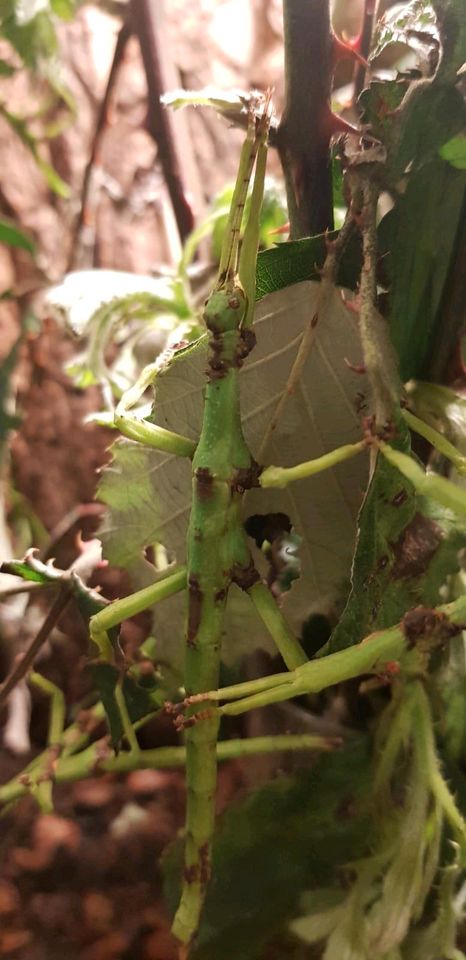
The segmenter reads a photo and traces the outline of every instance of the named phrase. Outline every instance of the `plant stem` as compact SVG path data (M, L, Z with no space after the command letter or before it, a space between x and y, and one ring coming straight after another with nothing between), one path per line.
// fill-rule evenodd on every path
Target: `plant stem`
M329 148L330 131L325 130L326 112L329 108L332 73L332 43L328 0L283 0L285 55L285 109L277 133L277 143L282 164L284 168L290 223L290 238L295 239L320 233L333 229L333 210L332 181Z
M71 599L71 593L69 585L62 585L41 627L33 641L0 687L0 708L4 706L12 690L26 674L66 607Z
M130 6L132 27L139 40L148 88L148 105L147 128L157 145L159 159L173 208L181 241L185 240L193 228L193 214L187 200L182 179L180 164L173 128L173 121L161 102L161 95L165 92L163 74L162 60L163 48L160 44L160 30L163 13L161 0L130 0Z

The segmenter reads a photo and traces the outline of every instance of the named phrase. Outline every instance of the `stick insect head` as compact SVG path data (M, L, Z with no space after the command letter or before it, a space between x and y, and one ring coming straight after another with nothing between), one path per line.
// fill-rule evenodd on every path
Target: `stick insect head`
M246 309L246 296L238 282L233 285L215 290L207 301L204 310L204 318L207 328L214 334L219 334L240 328Z

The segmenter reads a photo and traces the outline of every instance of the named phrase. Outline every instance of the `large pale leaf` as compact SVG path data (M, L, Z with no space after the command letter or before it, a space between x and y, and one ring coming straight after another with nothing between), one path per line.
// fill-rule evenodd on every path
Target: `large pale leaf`
M320 284L305 281L264 298L258 306L255 324L258 344L241 373L241 395L244 434L253 454L261 463L287 466L322 455L340 445L360 439L361 432L358 400L366 389L365 380L344 362L360 363L361 354L355 317L344 307L338 289L333 290L328 311L320 317L301 374L289 396L289 377L303 337L316 314ZM342 466L282 490L254 490L246 497L245 516L257 513L286 512L302 541L300 553L302 575L285 599L284 608L296 630L312 610L330 614L341 601L348 584L356 530L356 519L367 481L367 458L363 454ZM143 557L144 548L159 541L182 563L191 495L190 462L159 453L127 440L115 443L113 464L104 472L98 495L109 507L101 534L107 560L130 570L135 587L152 580L153 570ZM162 426L196 439L201 429L208 338L203 338L193 346L180 350L156 378L153 419ZM248 599L233 591L228 632L233 638L235 655L258 638L257 623L252 619ZM180 602L176 598L160 606L155 626L160 640L174 640L181 633ZM283 393L288 397L274 433L263 447L268 427ZM170 636L163 637L165 623Z

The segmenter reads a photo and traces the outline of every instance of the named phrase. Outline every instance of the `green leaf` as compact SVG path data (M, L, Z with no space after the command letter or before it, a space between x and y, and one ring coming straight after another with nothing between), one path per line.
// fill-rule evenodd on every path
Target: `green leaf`
M306 239L282 243L271 249L259 253L257 263L256 288L256 299L260 300L266 295L306 280L320 280L319 270L323 267L327 252L326 241L334 239L337 235L336 231ZM361 246L359 237L354 236L347 245L338 269L337 280L338 285L354 290L357 286L362 262L361 257Z
M50 5L53 13L61 19L68 21L72 19L75 12L75 4L74 0L50 0Z
M3 59L0 59L0 76L5 78L13 76L17 69Z
M109 663L101 662L90 663L88 668L91 674L93 683L98 691L103 704L108 721L113 748L117 749L123 736L123 727L115 696L115 688L121 680L121 674L117 667ZM154 681L152 690L142 686L130 675L126 674L123 679L122 689L130 721L134 723L148 714L153 713L157 705L162 706L163 696L160 694L160 704L157 703L157 686Z
M24 22L20 22L18 17L12 15L2 20L1 29L3 36L7 39L23 61L26 66L32 69L40 69L42 63L57 55L58 51L57 39L54 25L48 11L43 9L35 13Z
M396 4L379 19L376 28L373 41L373 48L370 59L373 60L380 56L387 46L394 44L403 44L414 49L418 53L423 53L422 59L428 61L429 48L438 47L439 41L436 16L432 4L426 0L411 0L411 3Z
M341 752L322 757L310 771L301 772L293 777L281 777L248 797L240 804L233 805L221 819L214 839L213 860L213 881L210 885L193 960L216 960L223 955L230 960L258 960L264 956L264 947L296 912L300 895L306 890L340 882L338 871L368 848L370 821L362 812L370 778L370 763L366 745L360 742L349 745ZM181 872L181 844L170 850L165 865L167 899L172 910L176 906Z
M331 653L359 642L373 631L386 628L399 621L406 611L422 603L432 607L440 602L440 590L449 575L457 571L459 566L459 551L466 546L466 530L452 513L415 494L412 485L379 454L373 477L365 498L358 523L358 540L353 564L351 592L342 616L322 653ZM409 452L410 447L408 431L400 425L400 438L397 445L400 450Z
M49 583L51 578L46 576L46 574L40 571L30 567L25 561L10 560L12 561L4 561L0 566L0 573L8 574L14 576L20 577L24 580L28 581L37 582L42 584Z
M22 341L22 335L20 335L0 364L0 449L7 439L9 431L17 427L20 421L18 417L10 413L8 406L10 397L11 385L11 379L17 360L19 348Z
M70 188L62 179L54 169L42 156L39 151L38 142L28 128L25 120L18 116L10 112L0 105L0 113L5 119L21 140L24 145L33 156L37 165L44 177L50 188L61 197L66 198L70 197Z
M290 466L360 439L360 423L357 408L366 389L365 378L349 369L345 357L357 364L362 360L355 317L343 305L337 288L331 297L328 311L320 317L302 373L290 396L289 378L301 341L315 314L320 285L307 282L287 288L265 298L258 306L255 327L258 343L241 374L243 429L252 453L261 463ZM286 595L284 609L297 630L312 611L330 613L338 602L349 575L356 528L356 519L367 480L367 458L363 455L334 469L283 490L252 490L245 499L245 515L286 512L301 541L301 576ZM114 461L102 476L98 496L109 508L100 534L108 561L131 571L135 587L151 581L154 569L142 559L145 546L161 541L178 562L184 562L186 534L191 500L191 471L189 462L162 454L130 441L118 441L113 448ZM207 355L207 337L178 352L155 378L154 419L159 425L194 439L200 434ZM259 643L269 643L266 633L261 633L246 596L234 590L228 603L226 634L231 638L230 657L250 648L251 630ZM154 632L173 657L181 660L183 627L183 603L181 597L163 603L156 608ZM273 413L281 396L287 399L275 430L265 449L261 449Z
M370 124L372 132L386 144L393 135L393 112L400 104L408 88L408 82L403 79L394 80L372 81L367 88L362 91L358 100L358 104L362 111L360 120L364 124Z
M227 91L211 86L197 91L191 91L183 89L174 90L163 95L160 102L176 110L189 106L210 107L227 116L234 116L247 115L249 103L254 102L254 94L241 91Z
M391 158L391 172L393 177L401 176L411 163L412 166L410 177L411 181L416 180L415 172L417 168L437 159L439 151L446 141L455 136L464 129L466 122L466 106L463 98L456 86L433 83L422 87L407 100L403 112L400 132L398 133L396 120L392 119L396 145L396 151Z
M21 230L13 224L2 218L0 218L0 243L20 248L25 250L32 254L35 252L35 242L30 238Z
M433 346L447 336L443 319L439 313L454 251L457 231L461 222L466 176L438 159L426 165L410 178L406 192L398 199L391 222L392 227L390 267L391 282L390 297L390 323L392 339L400 361L401 380L429 379L432 368L437 359ZM452 348L457 336L457 330L448 330L448 342Z
M146 320L159 313L172 314L180 319L187 319L190 315L189 309L176 281L123 271L106 269L91 269L93 270L74 271L66 275L61 282L47 291L46 301L69 325L74 334L81 337L90 333L92 328L104 322L103 312L108 309L105 322L121 322L125 315L125 309L129 310L132 306L141 311L140 318Z
M442 146L439 151L441 157L457 169L463 170L466 169L466 134L461 134L453 137Z

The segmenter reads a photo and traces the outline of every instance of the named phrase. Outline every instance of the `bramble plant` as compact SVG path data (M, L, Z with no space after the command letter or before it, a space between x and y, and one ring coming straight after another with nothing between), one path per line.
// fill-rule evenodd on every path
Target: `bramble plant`
M461 3L406 4L406 18L387 16L374 35L373 54L414 35L438 54L432 76L414 81L407 75L371 82L360 96L363 130L346 132L338 147L347 208L341 229L286 243L257 256L268 143L278 143L295 195L290 211L293 237L303 232L309 196L302 184L306 157L283 147L293 112L276 128L269 95L174 97L175 106L194 101L217 107L246 130L215 282L201 314L206 330L194 343L175 346L144 369L114 407L114 425L122 434L98 492L108 509L101 536L107 558L129 570L140 590L111 604L86 586L78 566L61 572L31 553L1 569L58 592L37 640L0 688L0 706L27 670L64 605L74 601L89 624L93 678L102 700L92 708L96 719L106 713L114 746L127 747L116 755L65 721L62 694L34 670L28 677L51 697L49 747L17 778L0 788L0 801L7 804L31 790L44 810L52 808L52 784L97 772L186 765L187 801L181 888L176 850L166 864L169 902L179 898L172 925L181 958L258 957L270 934L288 922L293 944L320 945L323 960L461 960L457 936L463 912L466 853L463 774L466 734L464 648L466 609L463 563L466 534L465 402L448 387L427 381L443 379L460 335L453 288L465 235L461 215L466 179L460 153L466 112L457 82L466 48ZM353 742L310 733L218 741L220 719L299 697L310 697L353 679L371 707L370 731ZM228 815L214 835L217 760L289 750L326 753L310 773L265 787ZM235 659L264 635L273 641L287 670L221 686L222 651L237 641ZM136 733L146 720L164 708L185 738L183 746L141 750ZM148 608L154 608L154 631L128 665L118 644L118 625ZM293 526L302 538L301 571L290 586L276 557ZM315 612L326 614L332 627L308 659L302 622ZM327 103L330 78L316 129L320 152L336 128ZM289 47L304 6L291 0L285 6L286 41ZM132 414L152 385L156 392L150 416ZM389 197L391 209L383 217L381 199ZM442 254L433 257L441 230ZM148 679L146 661L157 666ZM151 546L154 564L143 558Z

